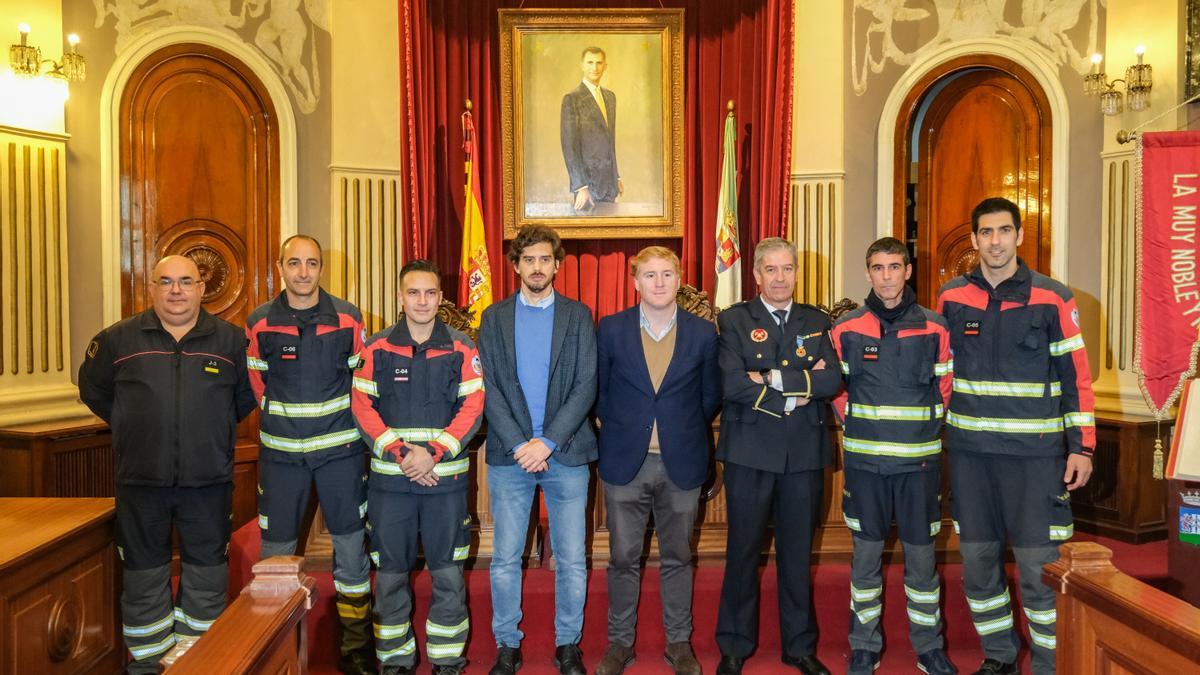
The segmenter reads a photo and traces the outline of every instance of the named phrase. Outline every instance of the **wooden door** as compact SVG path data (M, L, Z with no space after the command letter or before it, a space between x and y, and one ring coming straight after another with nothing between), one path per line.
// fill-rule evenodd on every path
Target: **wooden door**
M121 96L122 311L127 316L151 306L146 282L157 260L168 254L184 254L196 261L206 285L203 300L206 310L240 326L249 312L275 294L272 265L279 243L279 140L275 111L266 89L244 64L222 51L203 45L183 44L160 49L138 66ZM240 426L236 452L234 504L235 527L255 517L257 472L257 417L252 417Z
M932 96L918 132L917 195L917 284L919 302L933 307L938 289L948 280L973 268L979 260L971 242L971 210L984 198L1000 195L1020 206L1025 239L1017 254L1034 270L1048 272L1050 256L1049 206L1050 200L1051 119L1045 95L1030 76L1016 68L983 67L962 71Z

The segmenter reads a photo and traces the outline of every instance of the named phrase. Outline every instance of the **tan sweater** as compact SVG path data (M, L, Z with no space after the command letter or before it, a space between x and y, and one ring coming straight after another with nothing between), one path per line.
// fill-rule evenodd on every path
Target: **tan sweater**
M644 329L640 330L643 352L653 388L657 392L664 378L672 357L675 346L678 325L676 322L661 340L656 341L650 337ZM648 451L652 453L659 453L661 449L659 443L657 425L657 420L654 421Z

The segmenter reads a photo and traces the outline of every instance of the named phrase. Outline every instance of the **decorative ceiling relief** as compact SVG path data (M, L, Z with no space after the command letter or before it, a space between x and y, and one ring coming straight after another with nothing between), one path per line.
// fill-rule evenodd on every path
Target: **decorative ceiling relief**
M136 38L160 28L171 26L201 26L227 32L239 39L251 42L275 68L291 92L299 110L306 114L314 112L321 94L321 81L316 50L316 30L330 32L330 0L92 0L96 10L95 28L103 27L111 15L117 33L116 52L120 53Z
M851 31L852 47L851 51L853 88L857 96L866 93L869 74L880 74L889 63L904 66L910 65L923 55L947 43L967 39L1004 37L1024 42L1037 47L1057 65L1069 67L1082 75L1091 69L1090 55L1098 51L1098 21L1100 9L1107 7L1107 0L854 0ZM896 36L923 36L932 33L933 37L914 46ZM1075 40L1086 30L1087 44L1081 49Z

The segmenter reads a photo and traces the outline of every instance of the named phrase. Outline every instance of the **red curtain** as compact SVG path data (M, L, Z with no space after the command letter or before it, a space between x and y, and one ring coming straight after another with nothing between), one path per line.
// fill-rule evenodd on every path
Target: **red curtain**
M631 306L636 300L626 260L644 246L658 243L680 254L684 281L712 293L714 284L715 224L726 101L733 99L739 128L738 193L741 248L748 259L759 239L785 234L791 142L792 41L792 0L676 0L664 2L567 0L535 6L577 8L610 7L685 8L685 150L684 231L681 239L644 240L575 240L563 242L568 253L554 285L560 292L589 304L597 318ZM464 180L460 115L466 98L472 99L479 142L479 167L488 245L497 299L516 290L517 280L505 258L501 199L498 8L532 7L517 0L399 0L400 24L402 185L405 259L431 258L443 269L443 289L456 289L461 238ZM745 293L754 293L751 264L743 264Z

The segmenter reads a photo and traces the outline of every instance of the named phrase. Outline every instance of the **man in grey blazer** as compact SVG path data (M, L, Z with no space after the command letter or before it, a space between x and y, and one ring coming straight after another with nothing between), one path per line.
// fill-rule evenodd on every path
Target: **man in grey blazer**
M580 648L586 587L585 550L587 493L590 477L587 464L597 458L597 441L589 416L596 394L596 343L591 313L584 305L556 293L551 285L564 255L558 234L546 226L525 226L509 246L508 257L520 279L520 291L487 309L482 316L479 344L486 388L485 413L488 424L486 455L490 509L494 519L494 548L490 571L493 611L492 630L499 652L489 675L513 675L521 666L521 562L535 489L540 486L549 512L551 545L555 561L555 665L562 674L586 675Z

